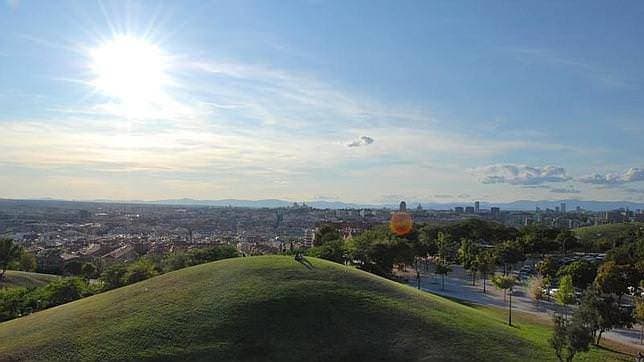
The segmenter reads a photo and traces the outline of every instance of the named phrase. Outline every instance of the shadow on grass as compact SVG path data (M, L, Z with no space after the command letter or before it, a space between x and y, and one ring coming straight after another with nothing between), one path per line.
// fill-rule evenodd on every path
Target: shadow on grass
M311 262L306 259L307 258L302 257L301 259L296 259L296 260L308 269L311 270L314 268Z
M591 344L593 345L591 346L604 351L612 352L625 357L631 358L636 356L636 351L630 346L617 342L608 342L605 338L600 345ZM458 298L443 296L445 298L469 307L476 308L491 308L500 309L499 307L493 306L488 306L481 304L463 300ZM513 320L515 315L520 318L525 318L530 316L530 313L519 311L513 311ZM515 322L509 327L520 330L522 329L521 325L521 321ZM525 322L530 323L539 324L543 325L544 320L528 320ZM547 326L552 327L548 323Z
M440 295L441 297L458 303L466 306L473 307L479 307L484 306L483 304L469 301L455 297L452 296Z
M622 356L629 358L629 359L637 355L637 354L633 347L628 346L619 342L607 342L606 338L601 343L609 345L591 345L598 349L615 353ZM491 308L496 309L508 309L504 306L487 305L457 298L452 296L440 295L441 297L472 308L479 309ZM516 315L520 319L530 318L525 322L542 325L545 325L551 328L552 327L551 323L547 322L549 319L544 319L533 316L530 313L521 311L513 311L513 319ZM521 321L518 323L514 322L510 327L521 330ZM544 309L548 309L544 305ZM506 321L504 325L508 325Z
M605 339L600 345L592 344L593 347L600 350L609 351L618 354L622 356L631 358L637 356L637 347L632 347L619 343L612 345L607 346L602 344L606 343Z

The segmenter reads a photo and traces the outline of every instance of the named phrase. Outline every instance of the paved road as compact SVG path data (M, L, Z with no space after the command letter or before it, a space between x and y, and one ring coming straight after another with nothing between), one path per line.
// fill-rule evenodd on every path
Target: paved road
M453 270L445 279L444 289L441 288L441 277L432 273L421 272L421 289L436 294L459 299L484 305L489 305L501 307L507 307L502 291L495 288L488 280L485 295L482 291L482 280L477 280L476 285L472 286L471 276L463 270L462 266L452 265ZM561 306L553 302L543 301L537 304L530 299L523 286L517 286L513 292L512 301L513 309L536 314L549 319L554 312L561 312ZM602 338L610 339L640 349L644 352L644 346L639 344L639 325L631 329L618 329L603 333ZM415 287L417 286L416 273L410 269L406 275L409 279L409 284Z

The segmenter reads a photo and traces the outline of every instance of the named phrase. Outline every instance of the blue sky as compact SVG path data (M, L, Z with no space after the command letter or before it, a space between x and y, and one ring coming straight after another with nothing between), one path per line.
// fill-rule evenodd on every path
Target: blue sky
M644 48L642 44L644 7L640 2L592 2L322 1L238 1L124 2L4 0L0 8L0 155L0 197L54 197L74 199L279 198L292 200L335 199L357 202L383 202L402 198L427 201L509 201L519 199L580 199L644 201Z

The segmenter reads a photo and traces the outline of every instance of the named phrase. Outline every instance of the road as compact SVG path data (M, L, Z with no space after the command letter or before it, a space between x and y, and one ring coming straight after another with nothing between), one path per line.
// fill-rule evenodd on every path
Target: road
M497 290L488 280L485 295L482 291L482 280L478 279L475 286L472 286L471 275L458 265L451 265L452 271L445 278L443 290L441 286L441 276L427 272L421 272L421 289L436 294L479 304L501 307L507 307L502 290ZM512 305L513 309L542 316L549 319L554 312L561 312L561 306L553 302L543 301L537 304L528 297L524 286L516 286L512 298ZM640 334L638 325L631 329L622 328L603 333L602 338L607 338L634 348L644 351L644 346L639 343ZM410 285L417 287L416 272L411 270L404 274L408 279Z

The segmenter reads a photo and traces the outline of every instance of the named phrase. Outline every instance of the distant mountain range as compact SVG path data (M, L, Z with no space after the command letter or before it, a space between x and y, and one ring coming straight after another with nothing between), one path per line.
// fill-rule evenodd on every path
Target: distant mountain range
M169 205L202 206L222 207L275 208L292 206L294 202L278 199L246 200L235 199L203 200L187 198L150 201L138 200L110 200L106 199L88 200L64 200L44 197L35 199L31 199L27 201L60 202L88 202ZM591 201L569 199L565 200L520 200L506 203L480 202L480 209L488 209L492 207L499 207L503 210L533 210L537 207L544 209L549 208L554 209L564 202L568 211L572 211L578 206L586 210L597 211L625 208L633 210L644 209L644 203L624 201ZM372 208L385 208L398 209L399 203L368 204L346 203L341 201L323 200L304 201L307 206L320 209L349 209ZM443 203L416 201L406 201L408 209L415 209L419 203L425 209L448 210L458 206L473 206L473 202L453 202Z

